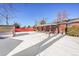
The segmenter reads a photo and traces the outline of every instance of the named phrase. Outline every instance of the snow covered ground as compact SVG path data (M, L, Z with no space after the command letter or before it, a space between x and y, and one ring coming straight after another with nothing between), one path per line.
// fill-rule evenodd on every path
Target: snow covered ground
M65 35L59 34L51 34L50 38L49 35L45 33L35 32L29 32L25 33L27 32L23 33L24 32L20 33L16 33L16 36L12 38L15 40L22 40L22 42L15 48L10 52L9 52L7 56L77 56L78 55L79 57L79 37L73 37Z

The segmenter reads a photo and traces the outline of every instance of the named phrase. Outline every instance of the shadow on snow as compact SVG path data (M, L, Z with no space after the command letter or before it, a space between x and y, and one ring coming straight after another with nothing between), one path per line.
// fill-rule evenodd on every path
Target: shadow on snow
M24 50L13 55L14 56L34 56L40 53L46 49L53 44L60 39L66 35L62 35L58 37L55 39L54 39L48 43L44 45L43 44L53 37L56 36L57 36L57 34L52 36L51 36L40 42L26 49L24 49ZM42 45L43 45L43 46L42 47Z

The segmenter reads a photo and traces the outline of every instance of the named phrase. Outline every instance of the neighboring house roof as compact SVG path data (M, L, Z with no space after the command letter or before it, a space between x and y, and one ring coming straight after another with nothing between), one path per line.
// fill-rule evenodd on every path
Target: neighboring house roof
M69 19L69 22L67 23L79 22L79 18L74 18L76 19Z
M0 29L2 28L6 29L4 28L14 28L14 25L0 25Z
M0 32L10 32L13 28L14 30L14 26L12 25L0 25Z
M13 25L0 25L1 26L8 26L6 27L15 26Z

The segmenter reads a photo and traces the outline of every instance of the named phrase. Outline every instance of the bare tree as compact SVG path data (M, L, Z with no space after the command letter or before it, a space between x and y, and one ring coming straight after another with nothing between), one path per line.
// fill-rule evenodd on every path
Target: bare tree
M61 20L61 13L59 12L57 16L57 22L56 20L57 25L58 33L60 32L59 29L59 23Z
M57 22L61 21L61 12L59 12L57 16Z
M8 3L4 3L6 4L0 4L1 8L0 6L0 16L4 18L6 20L5 24L6 22L6 25L9 25L9 21L12 17L13 19L13 13L12 15L13 9L12 8L12 4Z
M65 10L60 12L59 11L57 18L57 22L68 20L68 15L66 11Z
M46 24L46 18L43 18L40 22L41 25Z
M61 22L65 22L63 21L67 22L68 19L68 15L66 11L61 11L63 12L59 12L57 18L57 22L58 34L59 32L59 23ZM66 24L65 33L67 33L67 23Z
M35 22L34 26L37 26L37 22L38 23L36 19Z
M66 22L65 33L66 35L67 33L68 25L67 21L68 23L68 15L66 11L64 11L62 12L63 18L62 16L63 20L61 21Z

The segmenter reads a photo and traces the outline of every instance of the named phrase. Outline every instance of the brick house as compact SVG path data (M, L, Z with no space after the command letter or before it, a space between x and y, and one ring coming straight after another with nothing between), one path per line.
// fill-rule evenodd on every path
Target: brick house
M44 32L51 31L53 33L66 33L66 31L67 27L71 26L75 26L79 27L79 18L74 18L76 19L69 19L66 21L61 21L56 23L52 23L46 24L38 25L34 28L38 31L42 31Z

